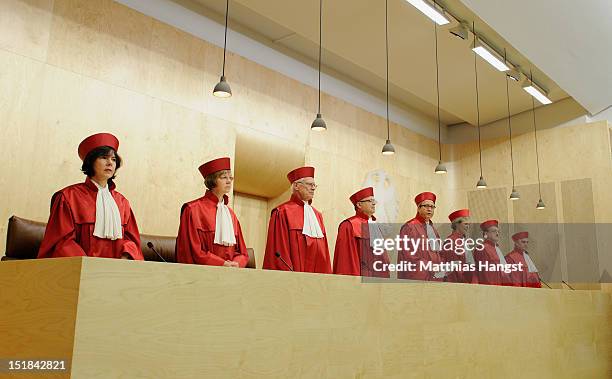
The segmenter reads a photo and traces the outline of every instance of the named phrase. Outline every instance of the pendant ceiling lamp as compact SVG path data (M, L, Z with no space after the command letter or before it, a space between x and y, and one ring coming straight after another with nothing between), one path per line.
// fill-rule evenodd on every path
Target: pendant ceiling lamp
M215 86L213 90L213 95L217 97L223 98L227 98L232 96L231 88L227 82L224 74L225 72L226 56L227 36L228 26L228 22L229 0L226 0L225 25L224 44L223 55L223 59L222 74L219 82Z
M511 121L510 103L509 96L509 83L510 75L507 73L505 76L506 89L507 99L507 106L509 138L510 150L511 165L512 183L512 190L509 198L514 201L520 199L520 193L516 190L515 185L515 176L513 158L512 130ZM506 61L506 52L504 48L504 61Z
M482 161L482 154L481 137L480 124L479 101L478 80L477 59L477 55L475 50L473 49L474 53L474 60L475 82L476 103L477 117L477 126L478 138L479 154L480 176L476 186L477 189L483 189L488 188L483 176ZM476 35L474 23L473 22L474 44L474 48L476 47Z
M389 58L388 35L388 0L385 0L385 41L386 63L386 106L387 138L386 142L382 149L382 155L392 155L396 152L390 140L390 133L389 110Z
M539 161L539 156L537 138L537 127L535 109L535 101L533 96L532 99L532 110L533 120L534 132L535 148L536 156L537 176L538 182L539 200L536 206L536 209L541 210L545 209L545 205L542 199L541 186L540 174ZM533 77L530 69L530 80L533 81Z
M434 172L437 174L446 174L447 170L445 166L442 162L441 134L440 106L440 101L439 78L439 69L438 46L438 40L437 31L438 25L434 24L435 53L436 73L436 83L437 105L438 136L439 160Z
M311 125L311 129L315 131L324 131L327 129L326 124L322 117L321 112L321 74L322 40L322 4L323 0L320 0L319 13L319 45L318 68L318 111L315 119Z

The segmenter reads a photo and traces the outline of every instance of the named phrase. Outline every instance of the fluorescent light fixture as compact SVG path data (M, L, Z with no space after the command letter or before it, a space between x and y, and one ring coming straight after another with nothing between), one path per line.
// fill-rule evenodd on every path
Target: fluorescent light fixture
M503 58L500 58L497 53L495 53L492 49L485 45L480 41L478 41L475 47L471 49L481 57L498 70L501 71L507 71L511 69L504 63Z
M546 105L552 103L552 101L546 96L545 92L537 88L534 84L535 83L525 82L527 83L523 85L523 89L527 92L542 104Z
M409 3L415 7L424 14L432 20L439 25L445 25L451 22L448 19L444 14L443 10L438 9L427 1L425 0L405 0Z

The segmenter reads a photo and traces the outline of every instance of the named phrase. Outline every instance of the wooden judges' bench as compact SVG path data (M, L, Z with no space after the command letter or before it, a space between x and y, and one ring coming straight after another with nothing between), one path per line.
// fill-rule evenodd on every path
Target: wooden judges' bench
M611 326L612 305L610 294L599 291L551 290L442 283L363 283L356 277L119 260L77 257L35 260L11 260L0 263L0 358L66 360L70 370L55 376L79 378L191 378L282 377L351 378L357 377L478 378L599 378L611 376L612 333ZM31 372L18 377L55 377ZM8 374L3 366L0 377Z

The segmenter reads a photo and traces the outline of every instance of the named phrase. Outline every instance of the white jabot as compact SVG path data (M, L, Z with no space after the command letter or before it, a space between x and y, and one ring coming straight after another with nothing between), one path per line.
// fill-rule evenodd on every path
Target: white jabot
M428 240L432 240L428 243L432 251L437 252L441 251L441 245L435 232L429 221L425 223ZM439 271L434 273L434 278L439 279L443 278L449 273L446 271Z
M433 240L429 243L433 251L438 251L438 253L441 249L440 243L437 240L438 238L432 226L429 222L425 223L426 227L427 236L429 240Z
M501 264L506 264L506 261L504 256L499 246L495 245L496 252L498 257Z
M221 199L217 205L215 230L214 243L218 245L229 246L234 246L236 243L235 233L232 219L230 211L226 204L224 202L224 197L221 197Z
M369 234L370 242L370 246L373 247L374 245L374 241L377 240L383 240L383 235L381 230L379 226L376 222L376 221L369 218L368 221Z
M528 272L538 272L538 271L534 263L527 252L525 250L524 254L523 254L528 267Z
M304 217L302 234L306 235L313 238L323 238L323 233L316 216L312 207L308 202L304 202Z
M122 238L122 229L120 213L117 205L109 190L109 186L101 187L98 183L93 180L91 180L96 186L98 188L96 200L96 215L93 235L100 238L115 240Z
M467 249L466 247L464 255L465 253L466 263L469 264L475 264L475 262L472 249Z

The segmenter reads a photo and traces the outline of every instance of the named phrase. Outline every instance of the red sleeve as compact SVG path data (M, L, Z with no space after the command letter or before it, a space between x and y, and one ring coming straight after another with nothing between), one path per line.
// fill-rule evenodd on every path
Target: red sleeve
M453 239L448 237L443 241L443 247L440 253L443 262L461 261L461 259L456 252L456 247L457 239Z
M74 221L71 209L69 204L62 193L58 192L53 196L50 215L43 239L38 254L38 258L65 257L82 256L86 256L85 252L82 248L76 241L76 234Z
M289 232L286 224L280 214L280 210L276 209L272 211L272 212L269 224L267 238L266 249L263 266L264 269L268 269L289 271L290 270L280 259L275 256L276 252L280 253L281 256L288 265L293 269L293 264L290 257L290 248L288 238Z
M121 249L121 254L126 253L131 256L132 260L144 260L141 248L140 234L138 228L134 214L126 199L126 204L130 211L129 213L129 217L123 231L123 239L124 243Z
M489 284L488 278L486 277L485 273L481 271L479 267L481 262L488 263L485 255L486 253L484 249L474 249L473 256L475 263L476 270L473 274L473 278L475 279L478 284Z
M520 287L523 286L522 281L523 272L521 271L512 271L511 273L506 276L510 278L509 279L510 283L506 283L512 286L516 286ZM515 264L520 263L514 259L511 255L512 254L508 254L505 258L507 264Z
M204 249L203 236L201 236L192 217L193 213L190 207L184 205L181 215L179 230L176 246L178 263L191 263L196 264L221 266L225 263L224 259L214 254L210 251Z
M352 225L349 221L343 221L340 225L338 231L334 253L334 258L333 273L336 274L361 276L361 264L356 241L354 235Z
M398 278L403 279L407 279L427 281L432 279L433 275L431 272L421 270L420 265L420 261L424 260L422 256L422 247L419 247L416 252L406 250L398 250L398 261L405 261L414 264L414 271L398 271ZM410 240L417 240L421 238L420 235L416 229L415 225L409 224L405 224L400 231L400 238L403 239L405 234Z
M248 263L249 258L247 249L246 245L241 228L240 222L232 212L232 216L235 218L237 227L236 234L236 252L240 254L233 257L233 261L238 263L240 268L244 268Z

